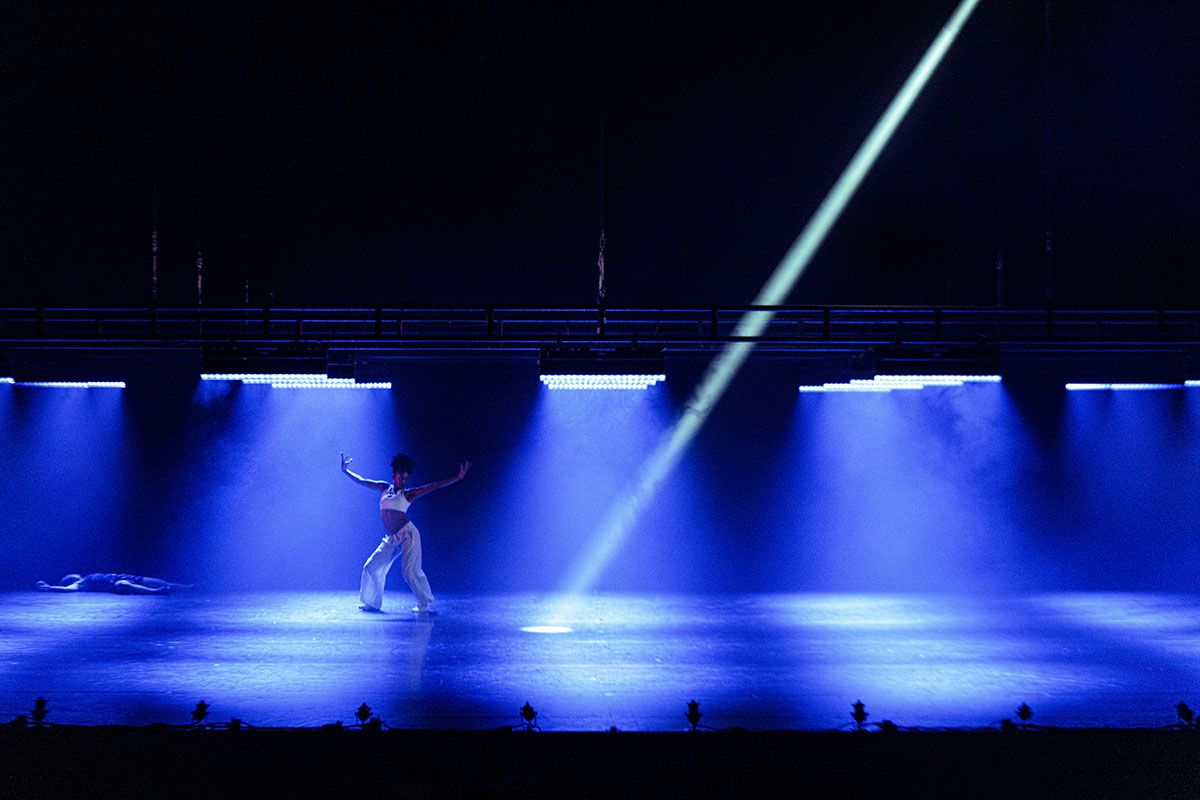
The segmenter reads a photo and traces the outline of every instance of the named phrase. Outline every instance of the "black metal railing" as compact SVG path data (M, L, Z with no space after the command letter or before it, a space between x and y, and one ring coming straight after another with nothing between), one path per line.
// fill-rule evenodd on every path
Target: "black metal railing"
M992 345L1011 349L1184 350L1200 346L1200 310L1027 309L976 307L842 306L732 306L701 308L428 307L320 308L173 307L169 308L32 307L0 309L0 347L100 348L201 346L214 343L275 344L302 343L371 349L417 346L434 350L510 348L531 349L565 343L598 345L646 344L681 350L707 350L733 340L751 340L768 349L817 351L887 344L948 345ZM738 336L737 323L747 311L772 311L771 319L759 336Z

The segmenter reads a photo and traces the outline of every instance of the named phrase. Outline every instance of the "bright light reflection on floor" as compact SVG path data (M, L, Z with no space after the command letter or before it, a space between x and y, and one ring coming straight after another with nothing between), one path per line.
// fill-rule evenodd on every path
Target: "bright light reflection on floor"
M874 594L829 594L776 595L765 604L767 608L782 619L801 626L906 627L943 626L955 622L969 626L978 624L978 620L968 614L966 604L960 602L950 613L944 598L935 595L925 596Z
M793 676L808 696L798 698L793 713L810 719L851 694L864 700L875 721L886 718L912 725L962 726L989 725L1012 714L1019 702L1029 702L1047 722L1062 720L1060 706L1068 706L1076 721L1106 725L1120 718L1113 708L1098 704L1084 711L1089 704L1079 700L1107 687L1132 689L1121 681L1128 662L1139 662L1143 656L1131 653L1116 662L1111 654L1087 641L1077 641L1044 616L1030 610L1020 598L982 599L967 596L861 595L782 595L767 601L772 613L796 626L791 646L795 658L805 666ZM1055 655L1076 650L1074 658Z
M535 625L533 626L527 626L520 628L521 631L530 633L543 634L561 634L573 632L571 628L566 626L542 625Z
M1059 614L1065 622L1094 630L1104 631L1114 639L1131 646L1145 647L1186 657L1189 665L1200 657L1200 619L1196 615L1193 597L1186 595L1153 595L1115 592L1111 593L1079 593L1046 595L1036 599L1037 603L1052 613Z

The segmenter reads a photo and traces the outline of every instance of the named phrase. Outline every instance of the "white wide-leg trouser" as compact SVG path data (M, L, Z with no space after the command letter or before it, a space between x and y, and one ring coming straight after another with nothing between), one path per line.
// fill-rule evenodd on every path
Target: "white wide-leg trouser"
M410 522L396 533L385 537L363 566L360 584L360 601L364 607L381 611L386 578L394 561L399 557L403 576L415 596L418 609L426 609L433 598L428 580L422 569L421 542L419 530Z

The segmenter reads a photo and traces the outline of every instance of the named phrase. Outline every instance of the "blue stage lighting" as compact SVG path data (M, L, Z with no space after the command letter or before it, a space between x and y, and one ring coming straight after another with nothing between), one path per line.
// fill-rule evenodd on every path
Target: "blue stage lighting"
M968 383L997 383L1001 381L1001 377L997 375L949 375L945 376L927 375L901 376L891 375L889 376L877 376L873 379L853 379L848 383L828 383L817 386L800 386L799 391L803 393L838 392L885 393L897 390L918 390L930 387L958 387Z
M857 383L828 383L820 385L806 386L800 386L799 391L803 393L840 393L886 393L891 391L893 387L875 384L871 382ZM920 387L896 387L894 388L921 388Z
M877 382L900 383L922 383L928 385L948 385L968 383L997 383L1002 381L1002 377L998 375L878 375L873 379Z
M1069 391L1141 391L1174 390L1185 388L1188 384L1168 383L1069 383L1064 386Z
M575 390L643 390L665 380L665 374L653 375L541 375L540 380L548 388L554 390L562 389Z
M314 381L325 380L326 376L322 373L304 374L270 373L259 374L251 373L204 373L199 377L205 381L232 381L250 384L269 384L279 381L291 380L306 381Z
M163 534L172 538L187 534L189 558L225 565L219 574L206 578L206 585L221 589L241 586L255 589L300 588L330 588L340 585L345 564L361 559L358 538L343 535L361 525L373 534L378 522L366 497L336 472L338 451L344 449L359 455L365 470L386 475L386 461L372 469L369 453L381 443L408 439L397 431L398 411L393 393L376 391L291 391L219 381L197 382L191 421L206 434L187 440L197 478L192 487L187 521L172 521ZM261 562L253 555L299 529L312 532L274 570L261 570ZM256 474L292 474L287 491L276 481L242 481L236 477L247 470Z
M886 389L918 389L928 385L941 386L961 386L963 382L958 380L946 378L948 379L936 379L928 381L906 380L866 379L852 379L850 383L856 385L863 385L879 387Z
M356 382L352 379L329 379L312 381L306 380L288 380L271 381L270 387L276 389L391 389L393 385L389 382L382 382L360 383Z
M323 374L262 374L240 373L205 373L200 376L202 381L238 382L255 385L268 385L272 388L287 389L392 389L391 382L370 382L358 383L352 378L330 378Z
M542 350L539 356L540 381L550 389L593 390L641 390L665 380L663 352L661 348L625 347L612 350L597 351L586 348L559 347Z
M126 389L126 382L118 381L15 381L9 379L3 382L10 383L15 386L45 388L57 388L90 389L94 388L109 389Z

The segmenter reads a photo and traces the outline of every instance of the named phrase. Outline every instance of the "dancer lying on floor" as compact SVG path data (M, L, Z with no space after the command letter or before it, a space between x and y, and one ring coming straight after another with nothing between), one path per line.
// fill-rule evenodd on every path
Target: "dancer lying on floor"
M192 585L171 583L154 577L112 573L93 573L88 575L70 574L61 578L61 585L50 585L43 581L38 581L35 587L42 591L59 592L103 592L121 594L165 594L181 589L192 588Z
M364 611L381 612L386 576L397 556L401 559L403 576L415 596L417 604L411 611L420 614L431 613L429 605L433 598L428 580L422 569L421 535L406 514L411 502L423 495L461 480L470 468L470 461L461 462L457 476L410 489L405 488L415 464L408 455L398 454L392 460L392 483L366 479L349 470L347 465L353 460L342 453L341 458L341 470L356 483L381 493L379 507L385 531L382 541L363 566L360 583L360 608Z

